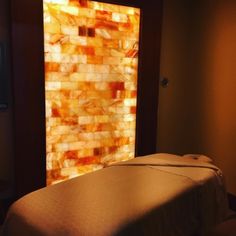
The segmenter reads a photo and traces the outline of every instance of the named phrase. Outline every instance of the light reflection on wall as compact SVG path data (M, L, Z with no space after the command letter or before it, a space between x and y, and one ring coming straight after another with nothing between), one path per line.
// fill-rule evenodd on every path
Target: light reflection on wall
M51 184L102 168L111 163L130 159L134 157L136 110L138 50L140 10L135 8L91 1L79 0L44 0L45 73L46 109L47 171L47 185Z

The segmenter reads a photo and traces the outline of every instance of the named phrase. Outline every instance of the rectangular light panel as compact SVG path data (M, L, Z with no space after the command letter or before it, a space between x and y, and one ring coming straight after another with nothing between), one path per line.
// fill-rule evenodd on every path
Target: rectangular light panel
M47 185L52 184L102 168L112 163L134 158L135 141L137 83L140 9L136 8L93 1L77 0L44 0L44 34L45 68L46 117Z

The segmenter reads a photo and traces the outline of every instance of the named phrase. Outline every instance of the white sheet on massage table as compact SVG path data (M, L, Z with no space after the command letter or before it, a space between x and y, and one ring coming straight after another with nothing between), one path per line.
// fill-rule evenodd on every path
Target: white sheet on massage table
M46 235L53 235L57 236L66 235L104 236L111 235L131 235L186 236L190 235L198 229L203 230L224 218L227 210L225 190L220 171L213 165L200 160L196 160L186 157L164 154L157 154L138 158L122 163L42 189L29 194L14 203L11 207L3 227L3 235L9 236L14 235L31 236Z

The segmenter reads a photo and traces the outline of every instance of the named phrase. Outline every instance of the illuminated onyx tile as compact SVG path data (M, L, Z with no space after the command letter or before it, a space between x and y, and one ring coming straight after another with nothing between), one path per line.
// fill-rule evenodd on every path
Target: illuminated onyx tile
M127 160L134 157L136 116L137 80L140 9L86 0L44 0L44 30L45 74L46 140L47 162L47 185L53 184L93 171L100 169L114 162Z

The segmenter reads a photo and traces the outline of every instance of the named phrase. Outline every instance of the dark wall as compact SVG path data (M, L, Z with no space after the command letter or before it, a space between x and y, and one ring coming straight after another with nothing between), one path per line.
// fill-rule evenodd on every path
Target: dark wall
M170 86L166 89L160 88L158 135L158 151L182 154L187 153L201 153L212 157L225 174L228 190L236 195L236 157L235 153L236 137L236 48L236 1L232 0L195 0L191 1L183 0L178 1L170 0L165 0L162 42L161 73L170 79Z
M5 192L0 194L0 198L3 197L8 196L12 194L13 170L13 148L12 125L12 99L11 94L10 71L10 57L9 53L10 39L9 16L10 18L9 9L9 0L0 0L0 42L3 46L6 53L6 57L4 58L5 64L5 73L4 78L0 78L6 80L6 88L4 89L6 93L6 97L8 101L8 108L0 111L0 179L5 180L10 183L9 186L10 188Z

